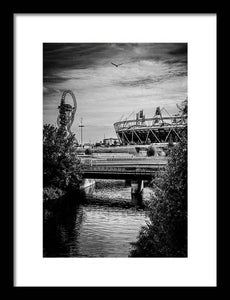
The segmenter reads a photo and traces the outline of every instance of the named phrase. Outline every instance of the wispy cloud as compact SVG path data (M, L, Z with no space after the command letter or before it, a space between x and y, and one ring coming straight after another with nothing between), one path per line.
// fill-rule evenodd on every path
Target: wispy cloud
M176 43L172 44L166 43L147 43L139 44L129 43L123 44L117 43L52 44L48 43L43 45L43 71L44 123L55 123L58 111L57 110L60 100L62 91L66 89L70 89L75 93L78 103L76 118L72 128L79 138L79 120L82 116L87 126L84 128L86 141L102 139L101 135L104 130L107 135L116 136L112 125L124 114L128 115L133 110L145 109L147 114L154 114L154 110L156 106L164 106L172 113L176 113L176 103L180 103L187 95L187 44ZM110 63L123 63L117 68Z

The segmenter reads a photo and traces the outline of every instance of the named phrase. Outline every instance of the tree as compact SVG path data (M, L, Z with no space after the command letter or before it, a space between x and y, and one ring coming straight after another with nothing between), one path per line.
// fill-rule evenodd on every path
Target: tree
M53 186L67 191L70 190L74 190L79 188L79 184L81 180L81 164L79 159L76 154L76 148L77 142L75 138L74 134L70 134L70 135L66 137L64 132L60 131L52 125L46 124L43 128L43 187Z
M131 256L136 257L183 257L187 255L187 134L185 130L182 139L180 143L169 150L169 162L165 173L157 178L153 184L155 195L153 200L150 205L150 213L149 215L150 221L146 226L141 229L137 242L132 244L133 248L131 252Z

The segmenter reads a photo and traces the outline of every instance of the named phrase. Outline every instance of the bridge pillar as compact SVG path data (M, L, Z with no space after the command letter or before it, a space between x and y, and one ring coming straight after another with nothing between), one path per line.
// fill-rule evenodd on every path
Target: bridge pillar
M144 181L142 180L132 180L131 183L131 194L132 202L138 205L142 205L142 196L144 185Z
M125 181L125 185L126 187L131 186L131 180L127 179Z

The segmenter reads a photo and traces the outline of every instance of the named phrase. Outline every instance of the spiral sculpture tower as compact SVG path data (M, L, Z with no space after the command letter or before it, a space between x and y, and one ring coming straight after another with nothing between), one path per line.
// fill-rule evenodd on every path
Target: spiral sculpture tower
M70 129L73 123L75 114L76 113L77 105L76 99L74 93L70 90L65 90L62 95L60 105L58 106L59 112L59 114L57 118L57 123L59 131L65 133L66 137L67 136L72 133ZM72 98L73 102L74 105L72 107L70 104L66 104L65 102L65 98L67 94L70 94Z

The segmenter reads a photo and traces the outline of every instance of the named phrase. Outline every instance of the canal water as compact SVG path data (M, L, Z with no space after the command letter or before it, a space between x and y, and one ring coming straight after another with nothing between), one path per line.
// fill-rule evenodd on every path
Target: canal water
M128 257L131 249L131 242L135 242L141 227L145 225L148 220L148 213L146 208L134 206L132 202L131 189L124 180L96 180L96 184L80 194L81 205L76 197L68 199L59 200L55 202L49 201L44 204L43 244L43 257ZM152 190L146 187L143 193L143 203L148 202L151 198Z

